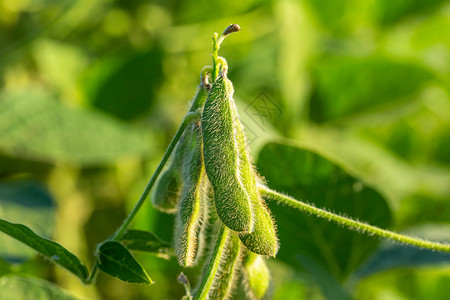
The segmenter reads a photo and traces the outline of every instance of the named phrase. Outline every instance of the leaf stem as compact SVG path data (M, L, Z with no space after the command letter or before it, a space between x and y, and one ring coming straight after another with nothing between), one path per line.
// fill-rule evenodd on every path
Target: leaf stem
M309 213L323 219L329 220L353 230L371 235L375 235L380 237L385 238L402 243L436 251L446 252L450 253L450 244L435 242L398 233L387 230L339 215L303 202L286 195L282 194L262 185L258 185L258 190L265 199L271 201L276 201L297 209L303 212Z
M206 300L207 296L212 284L217 271L219 267L221 258L224 250L229 233L229 229L225 226L221 224L221 228L219 232L213 253L207 267L205 274L204 274L200 285L198 289L195 294L194 300Z
M190 111L185 116L181 124L172 140L167 149L162 159L147 185L144 191L132 210L122 224L112 236L107 241L118 241L127 229L131 222L138 212L147 198L153 186L171 154L176 145L178 141L182 135L188 124L195 120L200 118L200 114L198 112L194 112ZM91 273L87 281L88 284L92 283L98 270L98 260L96 260Z

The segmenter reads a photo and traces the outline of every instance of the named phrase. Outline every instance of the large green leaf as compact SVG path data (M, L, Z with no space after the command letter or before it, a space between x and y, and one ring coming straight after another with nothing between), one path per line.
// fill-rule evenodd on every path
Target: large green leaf
M20 181L16 182L0 183L0 218L7 219L11 222L19 222L34 229L37 234L47 237L51 237L53 231L55 203L52 197L46 189L40 183L31 181ZM14 239L2 234L0 237L0 257L6 259L7 261L16 263L24 261L35 254L35 252Z
M83 281L87 280L88 271L84 264L73 254L60 245L50 240L43 238L36 234L29 228L21 224L16 224L0 219L0 230L10 236L27 245L49 259L53 262L61 266L76 275Z
M275 143L269 143L261 150L258 161L258 170L266 179L270 187L312 204L385 228L389 226L391 220L390 211L383 197L376 191L363 185L358 179L352 177L336 164L318 154L306 149ZM379 242L376 238L365 236L312 216L303 214L296 210L285 206L279 206L275 203L269 203L278 227L281 247L277 257L294 267L300 269L305 268L298 259L298 255L311 258L340 280L344 279L364 261L376 248Z
M102 244L99 248L99 268L104 272L123 281L131 283L138 283L150 284L154 283L144 269L128 250L120 243L113 241L109 241Z
M27 276L9 275L0 278L0 289L1 299L6 300L31 300L29 299L38 300L80 300L81 298L76 297L63 290L54 284L44 280L37 278Z
M60 105L49 95L35 90L4 93L0 95L0 151L10 156L49 162L64 162L82 164L100 164L111 163L121 157L131 155L143 155L149 152L149 137L141 131L121 123L98 112L75 110Z
M165 258L169 258L172 253L173 255L171 244L162 240L152 232L139 230L127 230L120 239L120 242L124 245L130 250L147 252L154 253L161 257Z

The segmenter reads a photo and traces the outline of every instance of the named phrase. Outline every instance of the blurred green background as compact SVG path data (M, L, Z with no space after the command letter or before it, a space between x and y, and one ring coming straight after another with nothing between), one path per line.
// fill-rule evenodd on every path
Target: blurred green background
M263 146L270 141L287 139L331 158L383 196L389 206L384 221L391 229L444 239L450 236L450 4L443 0L332 0L228 1L50 0L0 0L0 217L28 225L36 231L61 243L91 265L95 246L114 231L138 198L156 167L185 112L198 84L200 68L210 63L212 32L220 32L231 23L240 24L242 31L227 38L219 52L227 59L241 117L250 139L253 154L262 174L276 182L277 175L265 174L265 151L282 151ZM91 299L179 299L184 291L175 278L181 270L174 259L169 261L149 255L138 255L156 284L149 286L127 284L101 274L95 287L84 286L73 276L54 266L4 235L0 235L0 275L25 273L44 278L80 297ZM398 266L353 280L349 277L339 278L343 290L357 299L447 299L450 280L449 257L419 266ZM268 262L274 276L274 299L323 299L326 295L311 270L301 270L290 264L272 260ZM147 202L133 223L134 227L152 231L169 242L172 234L172 217L157 212ZM12 276L8 282L3 275L0 279L0 287L13 287L17 292L29 283ZM195 270L186 272L193 283L197 278ZM280 177L295 178L295 173L280 173Z

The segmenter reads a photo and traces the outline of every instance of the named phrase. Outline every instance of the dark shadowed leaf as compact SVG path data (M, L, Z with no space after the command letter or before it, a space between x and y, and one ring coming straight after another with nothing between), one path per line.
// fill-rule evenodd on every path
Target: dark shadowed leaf
M361 267L352 274L352 279L357 280L364 277L380 272L396 268L420 266L441 265L450 265L450 253L439 252L406 245L393 244L392 242L386 241ZM410 232L421 237L437 241L450 242L450 226L442 224L427 224L425 225L415 226L406 230L406 233Z
M52 261L76 275L83 281L85 281L88 275L88 271L84 264L73 254L60 245L50 240L41 237L36 234L29 228L21 224L16 224L0 219L0 230L10 236L27 245Z
M136 283L151 284L153 283L150 277L139 263L127 249L120 243L112 241L109 241L102 244L99 249L99 268L104 272L123 281L131 283Z
M120 242L124 245L130 250L137 251L141 251L148 252L156 254L161 257L168 259L173 252L172 251L170 243L163 241L157 236L153 233L148 231L136 230L127 230L121 238Z
M311 277L320 287L323 293L327 299L332 300L350 300L351 298L344 290L341 284L337 281L335 277L328 272L324 267L318 264L312 259L308 257L302 255L298 255L298 259L301 264Z
M132 53L108 58L101 61L88 71L83 81L87 96L94 106L104 111L114 115L122 119L127 120L135 118L149 112L156 99L156 94L162 82L161 51L155 48L149 51L140 53Z
M98 112L70 109L61 105L48 94L38 91L18 91L0 94L0 151L10 156L49 162L61 162L92 165L111 163L122 157L129 155L144 155L149 153L149 136L145 132L129 126Z
M439 252L423 249L417 247L393 244L381 249L365 263L363 267L353 274L356 278L360 278L379 272L395 268L430 265L443 264L450 264L450 254L448 253Z
M8 300L27 300L31 299L36 300L81 300L81 298L76 297L63 290L56 285L47 281L37 278L26 276L8 275L0 278L0 283L1 299Z
M269 187L313 204L318 207L324 207L338 213L352 217L385 228L389 226L391 220L390 211L383 197L373 189L366 187L357 179L352 177L344 170L329 160L317 154L306 149L275 143L269 143L261 150L258 161L258 170L267 180ZM300 269L305 269L297 258L301 255L312 259L339 280L343 280L375 251L379 242L377 238L370 237L342 228L337 225L300 212L294 209L271 202L269 204L277 224L281 246L277 257L294 267Z

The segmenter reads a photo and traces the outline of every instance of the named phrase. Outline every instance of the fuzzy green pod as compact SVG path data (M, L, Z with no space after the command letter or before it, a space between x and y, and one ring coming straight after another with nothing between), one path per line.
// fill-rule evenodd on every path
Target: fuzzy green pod
M200 108L202 108L205 102L209 92L211 86L208 80L208 76L207 78L206 74L204 78L202 74L201 79L202 83L197 87L196 93L192 101L191 107L190 111L194 111Z
M209 295L209 299L229 299L232 295L233 290L236 286L236 283L239 277L239 273L238 271L241 265L241 261L240 248L241 244L235 232L231 232L227 243L226 250L223 254L221 258L220 266L210 290Z
M233 98L233 87L231 82L226 77L225 72L222 72L215 81L206 100L203 112L202 121L203 140L204 144L203 148L205 168L208 177L213 187L215 206L219 217L226 226L235 231L246 232L251 232L253 229L253 216L251 206L251 201L242 181L242 176L240 172L240 161L237 141L235 124L239 121L237 116L236 107Z
M159 210L163 212L170 213L175 213L177 208L177 204L182 183L179 165L179 160L176 154L171 162L169 166L160 176L156 184L155 190L151 198L153 206ZM182 151L176 151L183 145L181 140L174 151L182 153Z
M175 251L181 266L185 267L189 267L193 266L199 254L200 233L201 225L205 216L205 205L202 201L202 187L207 179L204 174L201 130L199 122L194 122L186 133L182 172L183 185L177 211L175 229Z
M271 280L270 271L267 266L265 262L263 257L254 253L247 251L247 254L244 260L243 274L244 276L244 283L247 295L250 299L254 300L258 300L266 298L269 293L270 295Z
M236 137L239 149L239 156L241 163L241 172L246 189L251 201L252 209L255 217L254 230L252 233L239 233L239 236L244 245L251 251L263 255L275 256L279 248L279 245L274 222L270 213L266 207L257 189L256 183L257 175L252 164L246 145L244 130L240 122L236 122Z
M239 270L242 266L241 243L236 233L230 231L225 247L220 260L220 265L218 270L214 277L214 280L208 293L208 299L230 299L235 288L240 275Z
M274 222L270 213L268 209L262 201L260 197L261 202L256 206L254 208L255 217L256 223L255 221L254 231L251 233L238 233L240 239L245 246L251 251L258 254L262 255L266 255L270 256L275 257L279 249L279 245L275 227Z
M179 199L182 186L182 182L181 169L183 165L183 156L185 151L184 148L186 132L185 132L180 139L174 151L170 164L161 174L156 184L156 186L151 198L153 206L162 212L171 213L176 213L177 205ZM209 90L203 83L198 86L195 96L192 101L191 108L191 112L203 106L209 91Z

